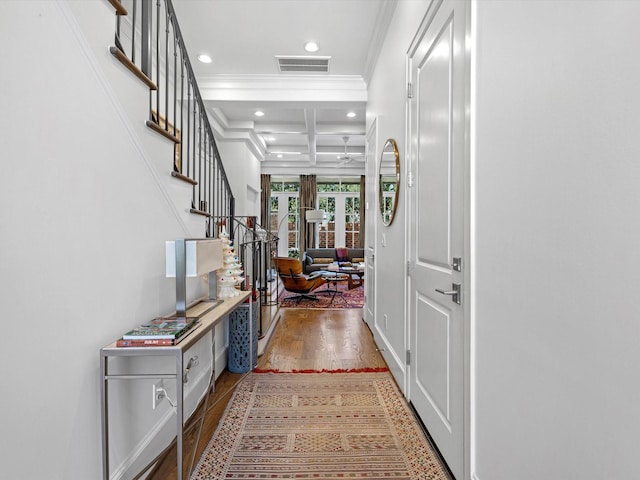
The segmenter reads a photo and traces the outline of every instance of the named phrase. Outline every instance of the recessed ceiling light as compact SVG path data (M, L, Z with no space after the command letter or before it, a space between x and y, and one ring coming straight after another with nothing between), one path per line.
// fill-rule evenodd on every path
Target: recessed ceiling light
M346 114L347 117L352 118L356 117L356 113L351 111Z
M259 110L258 110L254 112L254 115L258 117L261 117L265 115L263 111Z
M283 155L281 154L277 154L277 158L283 158Z
M274 137L268 137L266 140L270 142L273 142L277 139Z
M212 59L209 55L205 54L199 54L197 58L200 62L208 64L208 63L212 63Z
M319 50L319 45L316 43L312 41L305 43L304 47L307 52L315 52Z

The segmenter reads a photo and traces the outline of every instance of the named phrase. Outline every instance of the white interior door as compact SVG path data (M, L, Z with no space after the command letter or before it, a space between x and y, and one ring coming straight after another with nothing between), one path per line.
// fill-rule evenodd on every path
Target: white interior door
M464 267L465 243L464 180L466 133L465 108L466 104L465 81L465 7L463 2L433 2L427 16L431 21L424 22L410 51L409 67L413 94L410 103L410 131L412 184L409 195L410 222L409 257L410 265L408 311L410 346L409 397L455 477L460 480L464 479L464 368L464 314L465 304L462 268L453 267L454 258L460 258ZM453 295L457 284L462 295Z
M365 166L366 172L366 204L360 208L365 209L365 280L364 285L365 293L364 320L373 331L375 317L375 256L376 226L379 218L377 206L378 191L377 172L377 157L376 153L377 139L377 123L375 120L367 133L366 152L366 162Z

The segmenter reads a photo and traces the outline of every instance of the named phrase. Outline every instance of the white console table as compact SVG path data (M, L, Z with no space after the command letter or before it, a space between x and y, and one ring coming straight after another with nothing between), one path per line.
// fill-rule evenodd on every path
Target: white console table
M183 376L185 372L184 361L184 353L217 325L225 317L248 299L252 307L251 291L241 291L239 296L218 300L205 300L187 309L187 315L191 317L199 317L199 325L181 341L176 346L156 347L116 347L116 341L100 349L101 400L101 413L103 440L102 450L103 460L103 480L109 480L109 411L108 407L109 393L108 387L110 381L119 380L164 379L175 379L177 391L176 409L177 463L177 480L183 480L183 436L184 414L183 408L184 400ZM175 358L175 370L167 373L137 374L109 373L108 365L109 359L113 357L142 357L145 356L166 356ZM207 393L215 383L215 362L214 360ZM249 364L253 365L253 358ZM250 313L254 310L249 308Z

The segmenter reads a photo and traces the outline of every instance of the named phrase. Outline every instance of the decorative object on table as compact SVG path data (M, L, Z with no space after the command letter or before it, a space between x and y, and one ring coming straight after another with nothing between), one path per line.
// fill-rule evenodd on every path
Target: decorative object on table
M166 242L166 277L175 277L176 305L175 316L186 316L187 302L187 277L199 277L206 274L209 279L209 299L205 301L213 308L220 303L216 298L216 276L215 271L223 266L221 239L207 239L180 239Z
M327 268L328 272L333 272L337 275L343 274L348 282L348 288L349 290L362 285L364 280L365 266L364 262L359 263L343 262L344 263L336 262L328 265Z
M178 344L182 339L182 337L178 339L158 339L136 340L132 340L118 339L116 342L116 347L160 347L173 346Z
M116 346L121 347L164 346L175 345L198 325L198 317L159 317L141 325L126 333L116 342Z
M224 226L219 236L222 243L223 267L217 272L218 278L218 298L222 299L238 296L239 292L236 286L240 284L244 279L242 265L239 261L234 247Z
M342 373L254 373L242 380L236 389L217 428L194 470L190 480L263 478L278 479L303 478L388 478L446 480L450 479L390 373L382 372Z

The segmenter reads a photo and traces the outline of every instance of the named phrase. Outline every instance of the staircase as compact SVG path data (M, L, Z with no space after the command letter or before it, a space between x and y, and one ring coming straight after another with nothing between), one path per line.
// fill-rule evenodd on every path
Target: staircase
M178 181L186 183L192 189L190 213L204 217L206 237L214 237L218 235L223 225L234 225L234 199L213 134L206 111L187 52L171 0L130 0L126 1L108 0L113 7L116 18L114 44L108 48L110 53L127 69L149 89L149 106L146 126L152 131L170 141L174 151L170 174Z
M189 213L205 218L205 237L217 237L224 225L233 240L237 238L240 256L251 288L260 294L261 306L272 306L277 303L277 295L271 297L270 266L271 253L277 238L257 225L256 218L236 217L234 199L184 42L171 0L127 0L107 0L113 6L116 20L115 25L114 45L109 47L110 54L138 79L149 90L149 105L146 125L151 131L172 143L174 152L170 173L175 179L188 185L192 191ZM267 327L260 309L259 332L262 337Z

